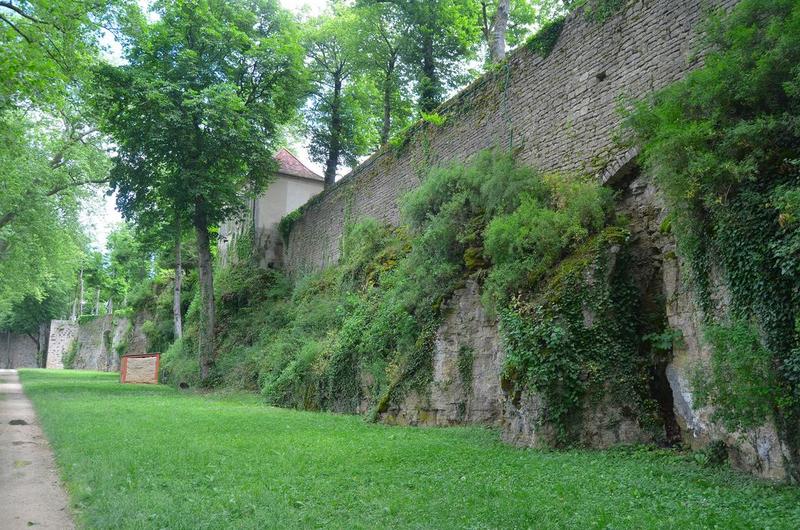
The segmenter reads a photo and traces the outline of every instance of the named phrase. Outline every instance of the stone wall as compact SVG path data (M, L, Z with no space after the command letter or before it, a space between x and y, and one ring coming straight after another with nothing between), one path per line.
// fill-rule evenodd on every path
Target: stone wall
M55 320L51 321L46 368L51 369L64 369L63 361L73 344L77 336L78 330L78 326L77 322L68 320Z
M80 323L67 320L55 320L51 322L51 327L46 368L64 369L64 359L71 350L76 348L72 368L79 369L105 371L119 371L121 353L138 354L146 354L147 342L142 329L146 315L138 315L132 322L126 318L121 318L110 315L104 315Z
M695 405L691 383L693 368L711 355L702 337L703 316L696 305L684 265L676 253L674 236L661 230L667 213L662 199L650 179L636 168L635 152L614 143L613 136L621 121L616 102L622 97L640 98L678 79L700 63L697 27L708 5L729 8L736 0L641 0L628 2L625 11L602 25L590 22L577 13L570 18L552 54L542 59L524 48L512 53L507 66L480 79L438 110L447 119L443 125L419 124L401 150L382 149L307 207L291 231L284 263L294 275L321 268L337 260L344 223L368 216L391 223L399 223L398 197L418 184L430 166L466 159L488 146L512 147L521 162L548 171L587 171L621 192L618 208L630 217L635 259L630 271L640 289L643 311L662 314L666 326L681 332L684 340L662 359L656 359L651 390L661 409L667 442L679 440L696 449L716 440L724 442L733 465L767 479L783 479L787 476L785 460L787 449L771 424L748 432L729 432L713 420L713 409ZM512 405L499 387L503 354L496 324L481 311L477 286L471 284L454 295L446 321L437 334L433 382L427 392L412 394L382 414L385 422L440 425L471 422L501 426L505 440L522 445L539 445L541 403L533 392ZM583 411L587 421L582 442L595 447L648 441L641 428L603 401ZM721 281L714 284L717 309L723 316L727 308L727 293ZM466 380L459 366L465 351L474 355L472 380Z
M500 424L503 400L499 376L504 358L504 354L495 318L490 317L481 305L479 287L474 281L469 281L465 287L456 292L446 309L447 316L436 334L433 364L433 381L427 394L413 393L400 404L393 404L381 418L383 422L399 424L450 425L466 423Z
M638 261L632 273L637 275L644 296L651 301L662 304L669 328L680 332L681 339L674 344L665 372L671 394L671 404L682 441L694 449L702 448L712 441L721 441L725 443L731 462L734 466L765 478L781 480L787 478L784 455L788 455L788 449L779 438L775 426L768 424L749 432L730 432L712 420L713 408L696 406L692 384L693 372L699 364L708 361L711 354L710 347L702 338L703 315L696 302L688 275L688 266L676 253L675 237L661 228L668 213L661 195L648 176L636 174L625 188L618 204L619 209L631 219L631 229ZM724 317L730 305L727 289L721 280L719 271L712 271L712 296L717 317Z
M410 134L407 144L399 149L383 148L307 206L290 233L285 259L286 268L296 274L320 268L337 260L343 227L348 219L371 217L393 223L399 222L398 197L416 185L431 166L467 159L482 149L497 146L515 149L519 162L548 171L581 171L608 177L633 155L614 143L614 132L621 120L616 104L621 97L639 98L678 79L699 64L697 28L710 6L731 6L737 0L629 0L625 9L605 23L589 22L579 10L569 18L553 51L545 59L523 47L511 53L506 65L481 77L437 110L446 120L443 125L421 124Z
M10 369L23 368L34 368L38 366L37 361L38 345L36 341L27 335L8 332L0 332L0 368Z

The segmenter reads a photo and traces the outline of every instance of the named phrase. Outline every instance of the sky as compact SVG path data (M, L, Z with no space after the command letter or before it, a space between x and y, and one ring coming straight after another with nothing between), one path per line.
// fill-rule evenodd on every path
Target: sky
M82 215L82 221L92 239L94 249L104 251L108 235L114 228L122 222L122 215L116 210L115 203L116 198L114 195L108 196L105 189L98 191L94 199L87 204ZM327 0L279 0L283 7L302 16L315 16L321 13L327 4ZM300 141L287 146L298 158L302 162L317 173L322 174L322 165L310 161L305 145ZM106 34L100 42L106 49L106 56L111 62L118 63L122 62L120 47L111 34ZM149 0L139 0L140 5L146 9L150 2Z

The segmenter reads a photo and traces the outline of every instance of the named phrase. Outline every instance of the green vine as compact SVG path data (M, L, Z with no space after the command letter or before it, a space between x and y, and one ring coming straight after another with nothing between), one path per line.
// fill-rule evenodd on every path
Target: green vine
M715 406L715 417L732 430L751 429L770 423L776 426L783 441L790 447L787 469L795 480L800 481L800 295L800 239L797 213L800 209L800 134L796 125L800 111L800 82L795 65L800 61L800 4L789 0L742 0L730 15L713 18L707 40L715 49L706 58L705 67L656 95L651 102L640 103L628 119L641 144L645 164L667 196L680 252L689 263L697 297L705 317L706 339L713 351L710 361L699 365L695 384L701 402ZM721 288L729 294L730 308L718 303Z
M557 445L565 446L579 442L583 409L588 399L610 399L627 410L628 415L645 423L652 420L653 403L648 396L647 373L649 359L641 355L637 335L639 327L638 293L627 271L627 230L612 226L587 242L572 256L559 265L542 288L515 298L509 306L501 311L501 329L507 352L503 386L512 393L515 401L520 400L524 391L532 391L540 395L544 403L543 423L555 427Z

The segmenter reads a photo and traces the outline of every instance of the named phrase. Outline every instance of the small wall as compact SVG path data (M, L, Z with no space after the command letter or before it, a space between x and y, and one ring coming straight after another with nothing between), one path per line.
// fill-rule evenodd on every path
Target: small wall
M46 368L51 369L64 369L63 361L64 357L70 349L78 334L78 326L77 322L68 320L53 320L51 321Z
M147 341L142 331L142 325L147 315L137 315L133 322L126 318L121 318L110 315L104 315L79 324L74 321L52 320L48 351L47 368L64 369L64 358L72 348L77 347L72 368L79 369L105 371L118 371L120 366L120 353L141 354L146 353Z
M23 368L34 368L38 366L37 362L38 344L32 338L27 335L8 332L0 332L0 368L10 369Z

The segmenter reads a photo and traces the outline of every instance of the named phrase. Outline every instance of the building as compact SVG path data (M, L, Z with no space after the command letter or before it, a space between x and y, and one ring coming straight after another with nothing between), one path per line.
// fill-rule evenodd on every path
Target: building
M275 178L270 184L265 192L255 199L250 201L248 214L241 220L227 220L220 226L218 244L220 262L224 267L235 260L235 242L252 229L254 248L261 265L267 267L281 265L283 242L277 227L281 219L304 204L311 198L324 189L324 179L307 167L286 149L282 149L274 156L279 168Z

